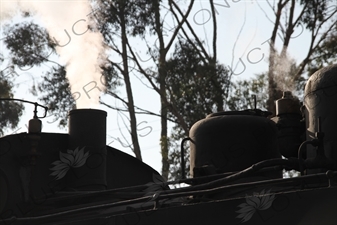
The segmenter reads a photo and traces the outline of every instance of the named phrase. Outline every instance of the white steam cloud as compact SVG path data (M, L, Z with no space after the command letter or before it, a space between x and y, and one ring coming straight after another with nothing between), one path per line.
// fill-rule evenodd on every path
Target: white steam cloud
M89 15L92 11L89 2L85 0L81 1L76 0L36 0L32 1L20 0L1 0L0 16L1 20L9 19L17 14L19 10L26 11L38 16L52 38L57 41L58 45L56 51L60 56L61 64L65 65L67 73L67 77L71 86L71 91L73 96L76 101L77 108L97 108L99 104L99 98L101 93L105 88L100 65L104 63L105 55L105 50L103 46L103 36L98 32L88 31L88 27L94 28L95 25L89 21Z
M294 71L293 72L291 67L295 65L295 61L287 54L280 55L276 54L275 53L274 61L275 59L274 66L274 80L276 83L278 89L282 91L290 91L294 93L296 89L292 74Z

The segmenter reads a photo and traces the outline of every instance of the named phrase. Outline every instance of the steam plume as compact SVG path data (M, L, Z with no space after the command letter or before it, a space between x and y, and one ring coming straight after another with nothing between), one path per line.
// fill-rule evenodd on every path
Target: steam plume
M99 33L88 30L88 27L94 28L94 24L89 21L89 15L92 11L88 1L74 1L70 0L66 1L52 0L47 1L43 0L27 1L23 0L1 1L0 15L1 20L12 18L19 10L26 11L38 16L52 38L57 41L58 45L56 50L60 57L61 63L66 66L67 77L71 86L71 91L76 101L77 108L94 108L98 107L100 94L105 88L101 78L102 71L99 66L103 61L105 51L103 45L103 36Z
M295 85L293 81L292 72L293 74L292 67L295 65L295 61L287 54L280 54L282 55L275 54L274 61L275 59L274 70L274 80L276 83L278 89L282 91L290 91L294 93L296 89Z

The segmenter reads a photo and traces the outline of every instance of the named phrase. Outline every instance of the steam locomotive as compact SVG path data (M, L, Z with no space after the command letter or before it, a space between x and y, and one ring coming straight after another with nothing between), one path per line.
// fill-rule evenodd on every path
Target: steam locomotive
M203 224L221 225L228 224L297 224L328 225L337 224L337 64L322 69L313 74L306 84L303 106L289 92L285 92L282 98L276 101L276 115L271 119L268 112L255 109L241 111L213 113L193 125L187 138L182 141L182 151L184 142L189 141L190 147L190 170L191 178L185 178L184 156L182 153L182 179L170 182L165 181L154 169L133 157L116 149L106 145L106 111L91 109L76 109L69 112L69 134L41 132L41 120L35 116L29 123L28 133L20 133L0 138L0 224L33 224L56 225L111 224L125 225L156 224L170 225ZM299 170L300 176L283 179L282 173L286 170ZM177 188L172 188L172 184L188 184Z

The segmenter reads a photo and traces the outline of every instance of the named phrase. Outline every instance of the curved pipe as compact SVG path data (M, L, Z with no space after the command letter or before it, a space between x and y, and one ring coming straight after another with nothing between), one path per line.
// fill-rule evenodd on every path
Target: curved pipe
M11 98L0 98L0 101L19 101L21 102L33 104L35 106L34 113L34 118L45 118L47 114L48 108L48 107L41 105L36 102L33 102L21 99ZM45 111L44 116L40 117L37 116L37 106L39 106L45 109Z
M303 152L305 148L304 147L309 144L314 145L312 146L317 146L319 140L318 139L314 139L312 140L308 140L303 142L300 146L298 150L299 167L301 175L302 177L304 174L304 167L303 165L304 161L302 155L303 157Z
M182 176L181 174L181 179L185 179L185 167L184 152L184 145L185 141L190 140L192 140L188 137L186 138L184 138L181 142L181 170Z

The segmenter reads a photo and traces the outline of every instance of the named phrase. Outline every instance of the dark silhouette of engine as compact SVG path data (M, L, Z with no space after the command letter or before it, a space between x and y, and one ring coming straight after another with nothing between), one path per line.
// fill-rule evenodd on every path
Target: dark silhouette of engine
M324 225L337 224L337 64L318 71L310 77L305 88L303 105L289 92L284 92L282 98L276 101L276 115L270 119L270 113L255 108L242 111L213 113L194 124L190 131L189 137L184 139L182 143L182 180L167 182L152 168L131 156L106 145L106 112L101 110L87 109L77 109L69 112L69 134L40 132L42 123L36 115L36 102L34 118L29 123L28 133L20 133L0 138L0 224L112 224L185 224L301 224ZM185 178L184 148L183 144L186 140L190 143L190 178ZM283 179L282 173L286 170L299 170L300 176ZM187 184L182 187L172 188L181 184Z

